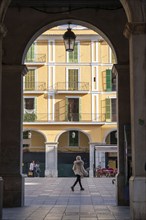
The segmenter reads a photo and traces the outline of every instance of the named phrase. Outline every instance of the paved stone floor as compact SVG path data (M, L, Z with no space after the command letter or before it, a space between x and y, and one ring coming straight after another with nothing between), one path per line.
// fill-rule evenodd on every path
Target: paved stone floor
M116 190L111 178L83 178L82 181L85 191L81 191L78 185L73 193L70 188L76 178L25 178L25 206L17 208L3 208L3 220L130 220L130 212L129 207L116 206L115 193Z

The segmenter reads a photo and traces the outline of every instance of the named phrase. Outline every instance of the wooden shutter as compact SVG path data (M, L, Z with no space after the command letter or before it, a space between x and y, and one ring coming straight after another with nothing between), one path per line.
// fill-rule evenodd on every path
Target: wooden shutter
M33 62L34 60L34 42L29 49L27 53L26 60L26 62Z
M25 90L30 90L28 91L32 90L35 90L35 70L33 69L31 70L29 70L29 71L25 77Z
M112 71L108 69L106 71L106 91L112 91Z
M68 79L69 85L68 86L69 90L78 90L78 69L70 69L68 73Z
M81 115L81 96L79 99L79 120L80 122L82 118Z
M65 101L65 120L68 121L68 98L66 96Z
M69 52L69 62L73 63L77 63L78 61L78 45L79 44L75 43L74 50L75 51Z
M111 99L108 98L104 101L106 101L106 120L111 120Z

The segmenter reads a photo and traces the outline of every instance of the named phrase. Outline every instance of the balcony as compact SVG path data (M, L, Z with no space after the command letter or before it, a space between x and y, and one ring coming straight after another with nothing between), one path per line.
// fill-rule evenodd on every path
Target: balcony
M31 81L33 82L24 82L24 88L23 89L25 93L32 92L30 93L34 92L33 93L35 92L40 93L45 93L43 92L47 90L46 85L46 83L44 82L35 82Z
M27 64L32 64L33 66L33 64L37 65L41 65L45 63L46 61L46 55L44 54L34 54L34 55L30 57L26 57L25 62Z
M87 82L57 82L56 84L51 87L49 87L49 91L55 91L57 93L78 93L80 94L85 93L85 94L89 92L89 83Z
M116 123L116 114L112 114L111 116L112 117L107 119L106 117L106 113L101 114L83 113L80 114L76 113L69 113L55 114L39 113L37 114L33 113L25 113L23 118L23 122L34 122L39 123L48 122L55 123L66 122L70 123L74 122L85 123Z

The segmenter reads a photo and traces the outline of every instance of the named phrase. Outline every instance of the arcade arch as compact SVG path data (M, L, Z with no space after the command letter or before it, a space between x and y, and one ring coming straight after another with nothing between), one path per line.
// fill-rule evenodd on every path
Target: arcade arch
M32 160L33 161L37 162L40 164L40 168L41 172L40 173L40 177L44 177L45 175L45 145L46 139L45 135L41 132L37 130L34 130L30 128L29 130L27 129L26 128L23 132L23 150L22 148L23 154L22 159L23 163L22 172L26 175L28 175L29 170L29 166Z
M145 128L142 124L146 121L145 116L145 106L143 100L145 100L145 85L138 82L145 82L145 68L142 67L145 65L145 16L146 18L145 2L136 0L120 0L125 10L127 17L123 11L109 13L101 10L101 13L97 10L96 14L88 10L80 10L77 12L71 12L67 15L60 15L50 16L39 13L34 13L32 9L26 10L20 13L20 10L11 10L11 8L6 11L6 10L11 1L3 0L1 3L1 11L0 16L2 24L1 33L1 37L4 33L4 22L9 31L7 38L3 42L4 54L2 63L2 57L0 55L1 63L1 68L3 62L3 75L2 84L3 92L1 89L2 104L1 114L2 112L1 125L2 129L1 146L1 158L0 162L1 170L1 174L5 181L5 189L9 190L4 192L4 205L9 206L9 200L15 206L23 205L23 200L22 185L23 181L18 168L20 157L19 150L21 145L20 140L21 133L20 118L21 112L17 109L21 109L21 97L22 99L21 88L22 83L21 80L20 73L26 73L26 69L21 64L22 56L25 46L33 34L42 26L43 26L56 18L68 17L66 18L74 17L82 20L86 20L99 27L106 33L109 38L113 38L114 45L116 48L118 64L115 68L119 73L118 76L118 88L119 92L118 109L119 113L118 124L119 124L118 131L120 151L119 155L120 161L120 165L124 161L124 157L120 155L124 155L123 148L124 144L122 140L124 140L123 135L123 124L130 122L130 108L129 99L127 99L127 89L125 94L121 89L123 88L122 81L126 82L125 88L129 88L128 79L124 73L129 73L128 65L123 65L129 63L129 53L130 55L130 66L132 79L131 86L132 131L133 173L133 177L131 180L131 207L132 219L146 219L145 202L145 170L140 168L145 166ZM118 199L118 205L125 204L125 201L122 195L124 195L124 186L119 183L124 183L124 165L119 170L120 175L117 180L117 185L119 186ZM127 25L127 32L130 37L129 39L130 45L130 54L128 51L128 42L123 36L124 27L128 19L132 23ZM11 176L11 182L15 183L17 177L17 190L11 190L9 187L9 177ZM11 156L14 151L15 153L15 160L12 161L13 165L11 167L7 164L5 164L6 159L11 161ZM15 103L16 100L17 105L12 109L7 107L7 103ZM126 117L121 111L123 102L125 103L126 109ZM139 184L142 190L140 195L135 189L139 188ZM141 159L141 167L138 166L139 156ZM22 27L20 35L18 26ZM11 120L12 114L14 118L12 125ZM11 132L15 126L15 129L12 136ZM9 78L12 84L7 84ZM11 98L12 90L14 99ZM138 75L139 81L135 81ZM127 100L122 100L123 96ZM4 134L8 134L6 139ZM9 137L9 143L6 141ZM11 199L8 199L8 193ZM5 20L3 18L6 13ZM17 48L13 46L17 44ZM1 48L1 54L2 56L2 46ZM137 109L133 113L133 109ZM104 26L108 24L107 28ZM6 158L4 158L5 153L6 154ZM90 14L91 16L85 16ZM140 99L139 97L144 97ZM18 114L16 118L16 113Z
M59 132L59 134L58 135L56 130L52 137L47 136L46 151L46 168L45 175L48 176L58 176L58 174L61 175L58 172L57 163L58 160L59 162L59 157L57 160L57 150L59 150L59 147L58 142L60 138L60 135L65 131L60 131L65 129L58 126L57 128ZM93 172L94 160L93 162L94 156L92 150L92 142L96 143L97 142L102 142L102 140L98 140L95 136L95 134L92 134L89 138L89 145L90 150L88 150L90 155L90 164L89 161L89 156L88 154L87 161L87 166L90 167L90 176L93 176ZM107 40L112 47L113 49L113 47L110 41L105 35L104 33L103 33L95 27L93 28L92 25L89 24L85 22L78 21L72 20L71 23L74 22L75 22L80 25L83 24L87 27L92 27L92 29L93 29L101 33ZM63 23L68 21L66 20L61 20L46 26L39 31L36 35L37 35L48 28L54 25L55 24L65 24ZM55 163L50 161L51 155L52 155L55 159ZM95 129L91 128L89 128L89 130L91 129L91 133L95 133ZM84 129L85 129L83 125L82 131L79 127L78 130L80 130L81 130L80 134L82 134ZM24 53L25 56L28 50L27 46L26 49ZM78 129L76 129L77 125L76 124L74 131L75 131ZM86 132L86 135L89 135L90 132ZM48 147L49 145L52 150L50 150L48 149ZM25 60L25 58L23 55L23 63ZM48 134L50 132L48 127ZM88 122L86 126L88 128ZM99 131L101 129L99 128L98 128ZM51 65L50 63L47 65ZM85 121L84 124L86 124ZM28 44L29 46L29 44L31 41ZM114 53L115 55L115 50ZM69 130L68 127L67 129ZM105 130L107 129L106 127ZM100 125L98 126L100 127ZM95 127L94 125L93 127ZM51 140L49 139L51 138ZM50 109L50 106L49 107ZM33 126L34 128L34 125ZM50 153L51 151L51 154Z
M89 168L89 155L90 151L89 140L88 136L84 133L83 132L76 129L75 130L69 129L69 130L61 134L58 140L58 156L57 154L58 162L57 160L58 166L58 176L60 177L74 176L72 169L73 163L77 155L80 155L82 158L84 162L85 168Z
M8 64L3 69L4 76L3 81L3 88L7 89L7 77L11 76L10 80L15 77L15 83L17 79L17 86L12 84L9 90L15 90L13 94L18 96L19 104L16 108L16 110L21 109L21 102L22 95L21 91L22 85L22 76L20 76L20 72L26 73L26 68L21 64L24 62L23 57L24 50L26 46L30 40L30 38L32 42L36 37L34 33L37 33L40 28L52 23L52 21L62 21L65 19L66 21L70 20L72 23L75 20L86 22L92 25L93 28L96 28L106 35L111 43L111 47L113 47L117 58L117 63L122 64L127 63L128 59L128 51L127 47L128 43L125 39L121 34L125 24L126 18L125 14L123 10L118 11L114 11L113 17L109 12L104 14L104 20L101 11L98 15L98 18L101 18L95 20L95 10L89 20L85 15L89 13L88 8L82 11L74 12L72 10L69 16L64 14L48 16L48 15L39 13L39 17L37 13L38 12L32 13L26 11L25 24L23 22L24 17L20 12L19 17L19 21L17 12L13 13L13 10L10 9L10 13L7 14L5 21L6 26L8 26L9 32L9 36L15 36L12 43L11 38L6 38L3 45L5 52L3 58L3 62ZM21 133L20 125L15 135L16 140L18 135L22 134ZM18 29L18 25L22 27L23 35L20 35ZM95 142L90 143L90 148L92 152L95 145ZM50 146L56 150L56 144L49 143L49 147ZM19 149L18 142L13 149L17 151ZM9 102L10 100L8 92L6 98ZM11 128L9 121L5 126ZM7 111L3 111L2 113L7 115ZM13 21L13 25L9 23L10 20ZM17 118L16 126L20 118ZM20 183L22 182L22 178L20 176ZM18 115L21 115L21 110L20 110ZM16 49L13 45L17 45ZM13 19L10 19L12 15ZM31 19L32 23L29 22ZM121 22L119 26L119 21ZM5 123L2 121L3 125ZM25 30L29 30L26 32Z

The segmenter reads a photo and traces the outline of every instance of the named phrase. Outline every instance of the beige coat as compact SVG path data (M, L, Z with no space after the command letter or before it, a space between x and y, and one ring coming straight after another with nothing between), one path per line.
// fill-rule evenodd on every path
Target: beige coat
M74 161L73 168L72 168L74 172L75 175L86 176L88 175L88 173L85 169L84 167L84 163L81 159L79 160Z

